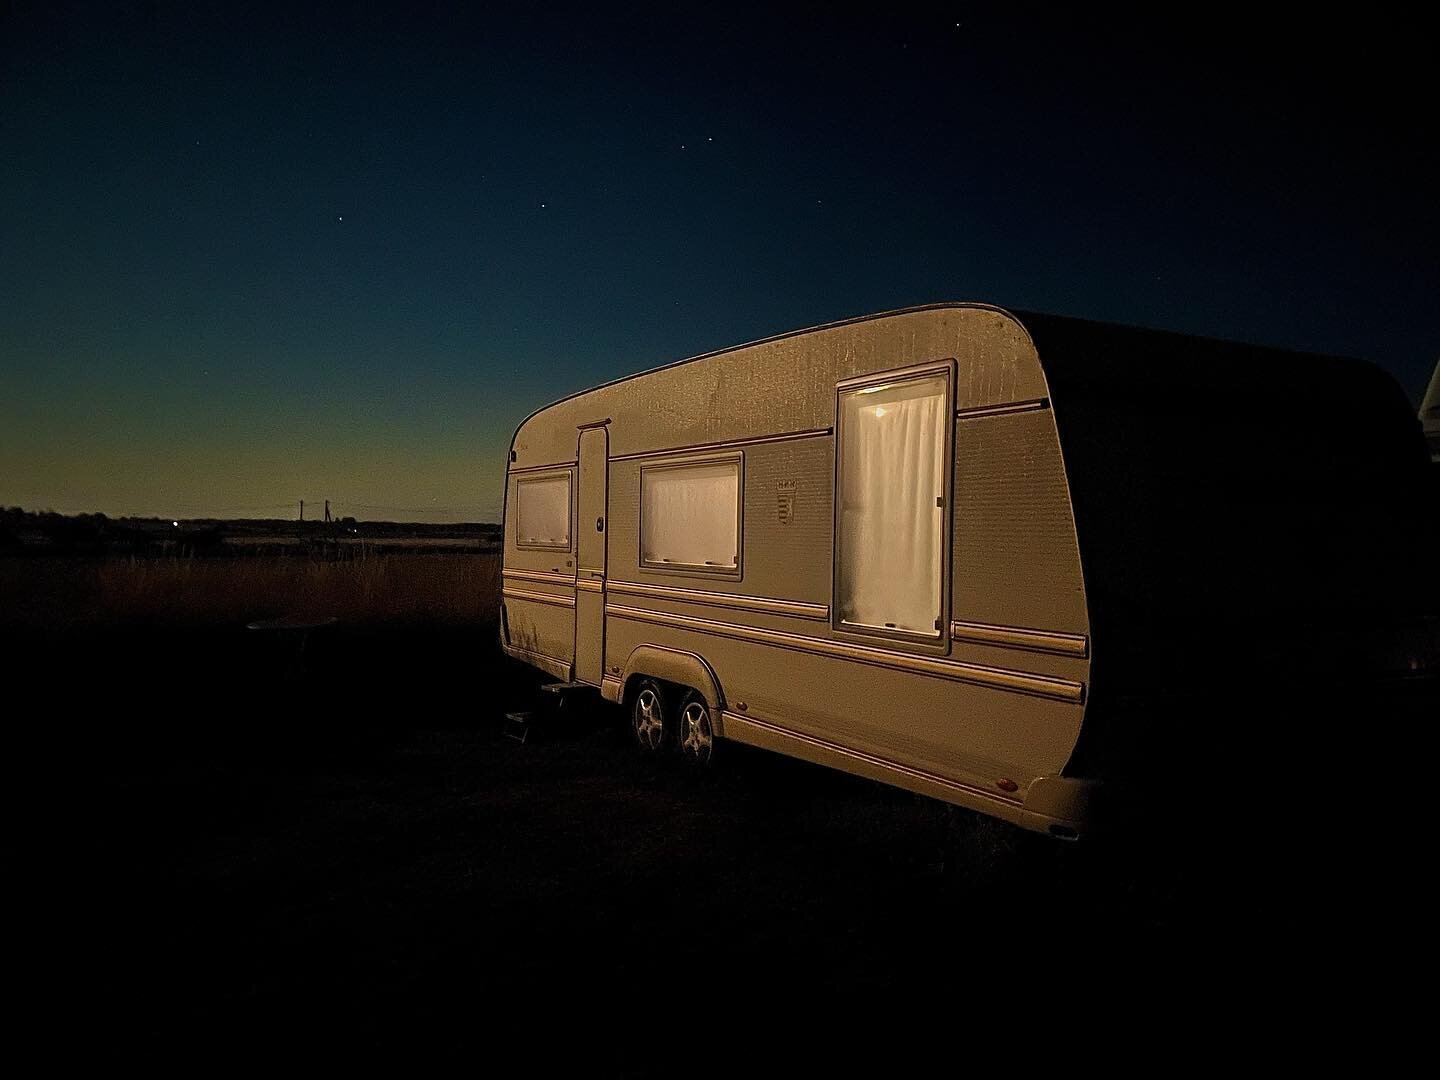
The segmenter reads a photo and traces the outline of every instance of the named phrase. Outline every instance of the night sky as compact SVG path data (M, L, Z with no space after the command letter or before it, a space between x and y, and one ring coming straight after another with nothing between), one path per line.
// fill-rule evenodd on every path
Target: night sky
M0 504L117 514L281 516L301 498L367 519L494 520L511 430L534 407L599 381L774 333L908 304L964 299L1375 359L1417 400L1440 350L1440 242L1433 58L1418 28L1372 11L1335 25L1268 26L1213 8L1188 27L960 5L914 12L892 4L853 19L775 16L733 8L707 15L361 5L361 13L203 12L204 5L128 4L104 15L81 6L0 3Z

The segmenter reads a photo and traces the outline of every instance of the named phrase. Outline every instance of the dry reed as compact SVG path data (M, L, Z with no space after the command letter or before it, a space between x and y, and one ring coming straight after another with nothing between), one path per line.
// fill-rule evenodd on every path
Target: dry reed
M372 555L352 560L319 562L296 556L268 558L43 559L5 560L0 565L0 627L11 631L79 629L120 624L235 626L258 618L335 616L344 624L394 623L493 624L497 616L500 587L500 561L497 555Z

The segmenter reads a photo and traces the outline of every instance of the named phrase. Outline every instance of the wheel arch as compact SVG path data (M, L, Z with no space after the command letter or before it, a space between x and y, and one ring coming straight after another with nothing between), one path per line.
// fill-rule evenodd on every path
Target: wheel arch
M713 669L705 659L697 654L672 648L647 644L638 646L629 653L621 680L620 704L627 704L635 685L641 679L647 677L696 690L704 697L712 715L712 724L717 730L724 707L724 696L719 680Z

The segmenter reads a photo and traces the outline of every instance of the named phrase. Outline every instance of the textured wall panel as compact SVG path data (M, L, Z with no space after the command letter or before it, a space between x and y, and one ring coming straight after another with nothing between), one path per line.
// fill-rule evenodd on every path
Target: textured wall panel
M956 424L956 508L953 560L952 615L959 620L1077 633L1088 633L1084 588L1066 477L1051 410L1036 411L964 420Z
M568 663L573 657L574 635L574 609L570 607L559 607L531 600L506 597L504 601L512 644Z
M743 591L818 604L830 603L833 463L833 440L829 437L807 439L746 447L745 538L747 547Z
M611 455L617 455L826 427L833 423L835 384L845 379L952 357L959 366L958 405L962 408L1035 399L1048 394L1038 360L1025 330L1008 314L989 307L957 305L915 311L855 322L773 340L654 371L554 404L524 423L515 437L516 467L574 460L576 426L611 418Z

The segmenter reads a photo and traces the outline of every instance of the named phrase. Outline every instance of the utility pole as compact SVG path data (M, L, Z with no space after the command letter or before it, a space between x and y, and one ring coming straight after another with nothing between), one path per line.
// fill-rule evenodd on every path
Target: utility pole
M304 518L304 501L302 498L299 502L299 519L303 524Z

